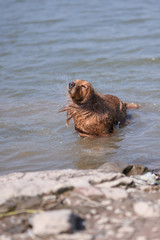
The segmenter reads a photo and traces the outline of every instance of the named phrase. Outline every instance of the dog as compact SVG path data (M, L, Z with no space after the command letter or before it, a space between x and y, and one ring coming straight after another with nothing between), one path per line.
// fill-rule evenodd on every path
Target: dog
M79 134L79 135L83 137L100 136L107 136L113 132L116 125L120 125L125 124L127 117L127 109L138 109L139 105L135 103L123 103L118 97L111 95L101 95L96 92L90 83L86 81L78 78L75 82L70 82L67 87L70 100L70 104L62 109L61 111L67 111L67 124L69 124L70 120L73 118L75 129Z

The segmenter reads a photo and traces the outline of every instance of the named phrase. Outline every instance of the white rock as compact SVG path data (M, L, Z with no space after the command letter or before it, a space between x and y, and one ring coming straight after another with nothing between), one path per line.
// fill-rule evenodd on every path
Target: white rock
M153 203L148 202L144 202L140 201L140 202L135 203L133 207L136 214L142 217L147 218L154 217L158 217L160 214L160 210L158 205L154 205Z
M76 232L74 233L69 235L67 234L63 234L58 236L58 238L51 238L54 240L91 240L91 235L90 233L82 232ZM44 240L48 240L46 239L41 239Z
M109 205L111 206L107 206L106 208L108 211L112 211L113 210L113 206Z
M109 222L109 218L105 217L101 217L98 221L97 219L97 224L100 225L104 225L105 223L105 226L107 222L108 223Z
M110 231L107 231L107 235L110 236L114 235L115 233L116 232L112 230L108 230Z
M137 240L144 240L148 239L144 236L140 236L135 239Z
M128 196L128 194L126 190L118 188L101 188L101 190L106 197L107 198L115 200L122 199L126 199Z
M71 210L66 209L64 210L58 210L45 212L38 214L34 215L30 222L33 227L33 234L37 236L45 236L63 233L71 233L74 228L75 221L75 217L72 212Z
M132 213L128 211L124 214L128 217L131 217L132 215Z
M103 194L100 189L90 185L89 187L77 187L74 192L80 194L81 194L87 197L94 197L92 196L102 197L103 195Z
M130 226L122 226L119 230L120 233L133 233L134 232L134 228Z
M12 238L10 236L2 235L0 236L0 240L12 240Z
M98 173L93 176L91 176L89 181L90 183L96 185L94 184L99 184L105 182L109 182L120 178L124 176L123 175L122 173L113 173L115 172L107 173L100 173L96 172Z
M45 194L55 193L59 191L63 191L63 189L70 189L73 187L69 184L65 183L59 183L58 181L44 180L38 179L34 179L34 181L30 182L23 179L19 180L16 180L13 182L6 183L4 186L4 184L0 184L0 191L1 195L0 200L0 206L4 205L5 204L6 206L6 202L10 200L11 202L14 198L31 197L37 197L42 195Z
M119 209L115 209L114 213L118 215L122 213L123 212Z

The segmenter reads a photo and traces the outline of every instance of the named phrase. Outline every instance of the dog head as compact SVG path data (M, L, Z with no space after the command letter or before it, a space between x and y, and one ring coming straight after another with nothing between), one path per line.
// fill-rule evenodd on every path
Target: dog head
M88 82L80 79L75 80L77 81L72 82L71 81L67 87L68 91L68 92L73 102L77 104L81 104L84 103L90 99L94 92L92 85Z

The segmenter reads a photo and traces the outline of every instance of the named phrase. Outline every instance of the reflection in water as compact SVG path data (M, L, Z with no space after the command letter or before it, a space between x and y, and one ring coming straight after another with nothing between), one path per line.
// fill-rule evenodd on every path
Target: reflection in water
M122 136L118 138L116 138L118 137L113 135L107 138L105 137L91 138L79 138L79 140L77 144L79 147L79 153L77 157L77 160L73 162L76 166L76 168L81 169L96 168L98 167L107 161L111 161L111 160L119 147L120 147L120 143L123 139L123 137Z

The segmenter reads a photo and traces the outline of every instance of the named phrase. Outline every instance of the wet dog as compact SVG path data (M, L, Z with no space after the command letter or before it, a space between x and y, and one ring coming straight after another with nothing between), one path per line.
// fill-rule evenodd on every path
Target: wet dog
M71 102L70 104L62 109L62 111L67 111L67 124L69 124L69 121L73 118L75 129L79 134L79 135L83 137L88 136L106 136L113 132L115 125L121 125L125 123L127 116L127 110L132 108L136 109L140 107L134 103L123 103L118 97L110 95L101 95L96 92L95 91L90 83L83 80L79 79L71 83L67 86L68 92Z

